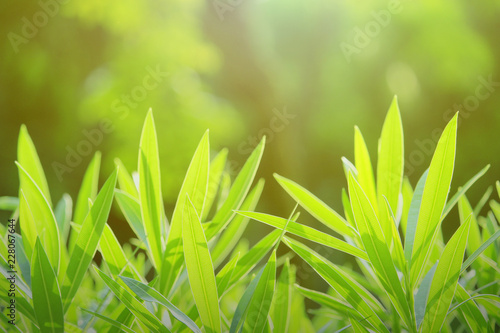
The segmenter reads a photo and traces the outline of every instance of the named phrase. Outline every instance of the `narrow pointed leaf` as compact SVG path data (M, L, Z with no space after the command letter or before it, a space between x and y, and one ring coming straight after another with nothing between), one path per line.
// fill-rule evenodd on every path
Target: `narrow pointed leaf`
M101 156L100 152L96 152L93 158L89 164L85 173L78 195L75 205L75 209L74 213L73 222L81 225L83 222L89 210L88 199L95 200L98 191L99 169L100 171Z
M480 178L487 172L491 165L487 165L475 175L465 184L461 187L459 189L447 203L443 211L443 212L441 219L442 221L457 203L459 200L476 181Z
M461 273L463 273L485 250L497 240L500 236L500 230L497 230L494 234L489 237L473 254L471 254L463 264L461 269Z
M186 202L184 206L184 212L182 216L182 237L184 250L185 262L191 289L201 320L207 332L222 332L220 318L220 314L216 281L214 273L212 261L203 229L195 208L186 194Z
M237 263L229 283L228 289L238 282L256 266L273 247L279 239L281 233L280 230L275 230L263 238L256 244L244 255L239 259Z
M161 182L159 156L156 132L152 111L149 110L143 126L140 142L138 167L139 177L139 199L141 210L141 215L149 246L150 254L151 259L155 268L159 270L160 264L162 262L163 244L162 237L164 229L163 220L164 213L163 202L161 191Z
M354 310L358 312L363 317L367 317L367 320L376 331L384 332L388 332L387 328L366 301L365 299L361 297L362 293L359 286L354 283L351 279L344 278L342 274L340 274L337 267L319 254L302 244L289 238L285 237L283 241L289 247L311 266L340 296L344 301L352 306Z
M49 332L53 333L58 332L64 332L64 316L60 291L56 276L52 268L48 258L42 246L41 242L37 239L33 254L32 265L32 282L33 304L39 327L42 333Z
M476 250L480 247L482 243L481 236L478 223L476 217L473 213L473 209L465 195L462 195L459 200L458 204L459 216L461 224L465 223L469 216L470 217L471 223L469 233L469 237L467 245L467 253L469 256Z
M31 258L33 248L37 237L39 237L43 246L46 250L53 269L57 274L59 267L59 255L60 247L58 226L53 212L50 203L44 195L42 191L38 186L35 181L22 165L16 162L19 171L20 183L20 217L21 233L23 237L25 249L28 258Z
M158 303L166 307L175 318L184 324L195 333L201 333L201 331L195 323L185 314L175 306L166 298L153 288L137 280L121 276L120 277L124 283L140 298L145 301Z
M286 232L296 235L340 251L359 257L360 259L367 260L368 258L365 252L347 243L327 234L302 224L301 224L282 218L262 213L254 212L242 212L238 211L238 214L249 217L277 228L281 230L287 225Z
M416 285L420 279L424 272L423 271L430 254L432 246L437 236L442 214L450 188L451 181L454 167L456 146L457 118L458 114L456 114L446 127L438 143L432 159L425 185L415 234L415 239L412 253L411 276L412 285Z
M355 126L355 136L354 140L355 144L355 162L356 168L358 172L357 179L362 187L365 191L376 212L377 212L377 195L373 170L369 153L365 142L361 132L357 126Z
M100 270L96 267L94 267L97 273L110 289L113 293L135 316L139 320L152 332L166 333L170 332L162 323L159 319L155 316L138 300L129 292L117 282L105 274Z
M362 319L359 313L349 305L327 294L312 290L296 285L297 290L306 297L319 304L322 306L329 308L335 311L344 316L350 315L358 319Z
M274 332L286 332L289 330L289 326L291 314L292 289L295 282L295 271L294 266L290 266L289 260L287 260L284 265L277 283L275 295L272 305L271 317L274 327Z
M413 188L408 178L409 177L405 177L403 181L402 192L403 199L403 203L402 214L400 224L403 235L406 235L407 230L408 216L414 192Z
M433 278L429 293L425 315L420 328L419 332L439 332L445 320L447 313L452 301L458 281L459 276L468 237L470 225L470 217L466 223L462 224L448 242L437 265L436 271Z
M70 225L72 213L72 209L73 203L71 198L66 192L62 197L58 203L54 212L54 216L55 216L61 238L64 244L68 237L68 234L70 229Z
M218 290L219 298L220 299L229 286L229 282L230 283L237 264L240 257L240 253L238 252L236 256L229 261L219 272L216 276L217 290Z
M209 172L209 136L207 131L202 138L196 150L189 166L176 203L173 214L169 231L167 244L162 265L162 273L160 277L161 284L163 292L169 292L173 285L179 273L183 259L182 245L183 221L183 211L185 214L186 194L192 201L194 206L195 212L198 216L202 215L206 195L208 186Z
M118 172L118 180L119 188L124 192L128 194L134 198L137 199L139 198L139 194L136 186L134 182L132 177L125 167L120 159L116 158L115 158L114 162L119 171Z
M256 333L262 333L267 325L267 319L270 310L275 288L276 272L276 251L275 249L265 267L261 277L260 278L248 307L248 311L246 315L244 329L245 332Z
M493 186L490 186L485 192L474 208L474 215L478 217L481 211L488 201L490 197L493 192Z
M129 333L136 333L136 332L127 326L117 321L103 315L96 312L90 311L82 308L82 312L83 311L99 318L105 321L109 324L113 325L113 326L118 328L122 331Z
M430 289L431 285L437 265L436 263L429 271L423 279L415 296L415 315L417 327L418 329L424 317L427 303Z
M135 278L139 278L139 274L133 269L129 265L129 261L118 240L112 230L108 224L106 224L99 242L99 248L104 260L110 271L113 276L124 275L130 276Z
M239 301L235 311L233 317L230 328L230 333L235 333L240 331L244 321L244 317L247 312L248 306L251 300L256 288L259 281L263 273L263 269L261 269L252 280L246 289Z
M64 311L67 311L91 263L97 249L99 241L108 217L112 203L114 190L117 178L117 170L115 170L104 184L87 216L83 222L74 247L70 255L69 263L62 279L61 289L63 298Z
M480 332L485 329L488 325L475 300L471 298L468 292L458 283L455 293L454 298L458 303L463 303L458 310L462 312L464 317L467 324L472 332ZM448 314L451 312L450 310Z
M277 174L273 176L289 195L313 216L325 225L338 233L347 236L353 236L355 233L350 227L347 221L322 201L300 185Z
M370 204L368 199L354 177L350 173L349 182L349 193L351 200L354 215L360 236L370 261L379 279L393 304L400 314L407 322L411 322L411 316L409 306L394 264L391 259L391 253L387 244L383 228ZM393 223L391 219L388 223ZM392 238L392 229L391 231L391 240Z
M140 240L149 248L149 245L146 237L146 233L143 225L141 219L141 210L139 201L127 193L119 190L115 190L115 197L118 204L125 218L129 224L131 228Z
M217 267L229 254L233 249L243 234L249 221L250 218L237 214L226 228L217 242L212 252L215 267ZM264 180L260 179L253 189L249 193L240 207L243 210L254 210L258 203L264 187Z
M210 163L209 178L208 183L207 194L205 202L205 206L202 217L202 222L205 221L209 213L217 195L222 176L226 163L228 151L227 149L222 149L217 155Z
M265 137L263 137L261 141L251 154L242 168L232 186L226 199L215 215L210 226L206 231L206 236L208 240L210 240L226 227L234 215L234 210L239 209L249 191L256 174L265 146Z
M394 97L384 122L379 143L377 169L377 188L378 206L383 208L384 202L383 196L386 197L393 212L397 211L399 196L401 191L403 178L404 158L403 127L396 97ZM389 218L384 210L379 216L384 234L389 241L392 235Z
M426 170L421 177L418 182L413 195L410 206L408 214L406 231L404 251L406 261L411 265L411 259L417 226L424 188L428 174L428 170Z
M43 169L35 147L31 138L25 125L22 125L20 131L18 141L17 159L19 163L23 166L26 172L32 177L33 181L38 187L50 206L52 205L49 189Z

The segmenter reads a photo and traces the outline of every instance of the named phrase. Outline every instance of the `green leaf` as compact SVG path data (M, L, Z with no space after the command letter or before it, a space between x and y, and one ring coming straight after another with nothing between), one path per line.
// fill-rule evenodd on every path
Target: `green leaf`
M186 202L184 205L184 212L182 216L182 237L184 250L185 262L192 293L202 322L207 332L221 332L220 312L219 308L217 287L211 258L204 232L195 207L190 200L188 195L186 195Z
M394 97L384 122L379 143L377 169L377 188L378 206L383 208L384 202L383 196L386 197L393 212L397 211L399 196L402 187L403 177L404 153L403 130L400 112L398 107L397 98ZM390 220L384 210L379 217L384 234L390 244L392 233L390 225Z
M81 310L92 315L97 317L118 328L122 331L129 333L136 333L136 332L127 326L119 322L108 317L102 315L96 312L90 311L86 309L82 308Z
M296 235L340 251L347 253L367 261L368 258L365 252L347 243L327 234L302 224L301 224L282 218L262 213L254 212L243 212L237 211L237 213L267 224L272 226L281 230L287 225L286 232Z
M263 332L267 324L267 318L270 310L275 288L276 272L276 250L274 250L264 269L248 306L248 311L246 315L244 327L244 332L259 333Z
M190 163L175 206L169 231L167 244L162 265L162 272L160 278L161 289L166 293L170 291L180 270L183 260L182 245L183 215L186 199L186 195L193 199L194 208L197 215L201 216L203 209L208 186L209 170L209 138L208 131L206 131L199 144Z
M244 320L244 316L247 312L248 307L260 279L263 273L263 269L262 268L252 280L241 297L239 302L234 313L230 328L230 333L235 333L239 331L242 325Z
M115 190L115 197L122 212L125 218L129 224L131 228L137 236L146 246L148 248L149 246L143 224L142 225L141 217L140 204L138 200L133 197L129 194L119 190Z
M137 280L121 276L120 277L124 283L140 298L145 301L158 303L166 307L172 314L175 318L184 324L195 333L201 333L201 331L195 323L185 314L175 306L167 299L155 289Z
M125 271L127 275L135 278L139 278L139 274L133 269L129 266L129 262L118 240L112 230L108 224L106 224L102 233L99 243L99 248L104 260L109 269L111 273L114 277L124 274Z
M358 172L356 168L353 163L349 161L346 157L341 157L341 159L343 166L344 171L346 179L347 181L349 172L350 172L356 177L358 176Z
M327 294L305 288L298 285L295 285L297 289L301 294L322 306L329 308L342 315L346 316L349 314L358 319L362 319L359 313L349 305Z
M117 178L117 170L115 170L104 184L88 214L83 223L74 247L70 255L69 263L62 280L62 290L64 310L66 312L78 290L95 254L102 233L108 217L112 203L114 190Z
M72 209L73 203L71 198L66 192L62 197L58 203L54 212L54 216L55 216L59 231L61 236L61 241L62 239L65 244L67 239L70 228L70 224L72 213Z
M223 148L217 155L210 163L208 186L207 193L205 201L205 207L203 211L202 221L205 221L210 211L214 201L217 195L222 176L226 162L227 158L228 150Z
M480 332L489 326L476 303L470 296L466 290L458 282L454 297L456 301L461 304L459 309L463 315L465 319L466 324L468 325L472 332ZM457 308L448 311L448 314L454 310Z
M271 318L273 323L275 332L288 332L288 329L290 321L291 313L292 289L295 282L295 267L290 265L289 259L287 259L284 265L277 283L275 295L273 299L271 314Z
M488 201L490 197L493 192L493 186L489 186L488 188L483 195L474 208L474 214L475 216L479 216L481 211Z
M419 331L422 332L439 332L445 320L447 313L452 301L458 281L459 276L468 237L470 225L470 216L466 223L462 224L448 242L437 265L436 271L433 278L426 307L426 312Z
M354 221L354 217L352 212L352 208L350 202L347 192L345 188L342 188L342 202L346 219L353 228L357 227L356 226Z
M436 263L427 273L421 283L417 292L415 296L415 316L416 320L417 328L419 328L424 317L430 289L432 281L437 265Z
M214 266L217 267L229 254L233 249L243 234L249 221L247 217L237 214L226 228L217 242L212 252L212 257L214 261ZM254 210L258 203L264 187L264 179L261 178L245 199L240 208L243 210Z
M216 276L216 281L219 298L219 301L227 289L229 287L229 283L230 283L237 264L240 257L240 252L238 252L235 257L232 258L219 272Z
M342 235L351 237L355 235L355 231L351 228L346 220L322 201L300 185L277 174L273 175L278 182L290 196L312 215L325 225L338 233Z
M487 165L475 175L465 184L461 187L459 189L447 203L444 209L443 213L441 217L442 221L448 214L459 200L475 182L485 174L488 170L490 166L491 165Z
M229 284L228 289L238 282L255 267L270 250L271 250L278 240L281 234L280 230L275 230L263 238L239 259L233 273ZM223 295L223 292L220 293Z
M426 170L421 177L418 182L413 195L408 213L405 241L404 252L406 261L411 265L411 259L415 237L415 234L417 226L422 199L423 192L426 181L428 174L428 170Z
M59 288L56 275L53 270L46 254L39 239L37 239L33 253L31 275L32 284L33 304L35 313L41 333L50 332L64 332L64 316L61 298L61 294Z
M138 199L139 198L139 194L136 186L134 182L132 177L125 167L120 159L116 158L114 159L115 165L119 170L118 173L118 180L119 188L124 192L128 194L134 198L134 199Z
M84 176L78 195L75 207L73 222L81 225L87 215L89 210L88 203L88 199L95 200L98 190L98 186L99 174L101 159L101 152L96 152L87 169Z
M157 139L152 110L150 109L146 117L143 128L140 141L138 169L139 177L139 199L141 210L141 215L149 246L150 254L150 258L155 268L158 270L162 261L164 226L163 222L164 211L161 190L161 182L159 157Z
M362 322L356 319L351 316L349 316L349 320L352 326L355 333L366 333L370 332L360 323Z
M482 252L483 252L500 237L500 230L497 230L494 234L489 237L473 254L471 254L463 264L461 269L461 273L462 273L480 256Z
M210 226L206 231L207 240L210 240L217 235L220 231L224 229L231 220L234 215L234 210L239 209L249 191L256 174L263 152L265 145L265 137L263 137L261 141L251 154L239 173L232 186L226 199L214 217Z
M0 210L13 211L14 211L18 208L19 204L19 198L15 197L6 196L2 196L1 198L0 196Z
M386 212L390 218L390 225L392 233L391 236L393 240L392 246L390 250L393 255L395 264L401 271L406 272L406 263L404 257L403 247L402 243L396 224L396 218L390 207L389 203L385 197L384 198L386 205L385 207L387 212Z
M96 267L94 267L97 273L110 289L117 298L133 313L135 317L139 320L152 332L157 332L166 333L170 332L162 323L159 319L155 316L139 301L129 292L117 282L108 276Z
M31 258L33 249L38 236L46 251L53 268L57 275L59 267L59 253L60 249L59 236L59 232L55 218L49 202L38 186L35 181L22 165L16 162L19 171L20 183L20 219L21 233L23 237L25 250L28 258Z
M40 190L51 208L52 204L49 189L44 172L37 153L36 149L25 125L23 124L20 129L18 141L17 160L22 165L26 172L26 173L30 175L33 181Z
M412 255L411 272L411 281L413 286L417 284L424 272L425 265L431 252L432 246L437 236L439 229L442 214L450 188L451 181L454 167L456 146L457 119L458 112L450 122L449 122L439 140L431 162L423 193L421 205L415 234L415 238Z
M400 224L403 236L404 235L406 235L407 230L408 216L413 196L414 196L414 191L412 186L408 178L409 177L405 177L403 181L402 189L403 203L403 209Z
M364 294L360 286L350 279L343 276L335 265L308 247L292 239L285 237L283 242L296 253L314 269L339 295L344 301L352 306L354 310L360 314L363 318L366 317L368 321L376 331L383 332L389 332L375 312L373 308L367 303L365 298L360 296Z
M465 222L470 215L471 223L469 233L469 237L467 247L467 253L469 256L476 250L480 247L482 243L481 236L478 223L475 215L474 215L472 207L469 202L466 196L462 195L459 200L458 204L459 216L461 224L465 223Z
M376 212L377 212L377 195L376 191L374 175L370 157L367 147L361 132L357 126L355 126L355 136L354 140L355 146L354 145L355 153L355 165L358 172L357 179L361 186L365 191Z
M384 233L383 227L379 221L368 199L359 184L350 173L349 180L349 191L353 212L360 236L369 259L381 283L396 309L402 318L408 323L412 322L409 306L395 267L394 263L391 259L391 254ZM394 223L390 219L388 223ZM391 240L392 238L392 229L391 231Z

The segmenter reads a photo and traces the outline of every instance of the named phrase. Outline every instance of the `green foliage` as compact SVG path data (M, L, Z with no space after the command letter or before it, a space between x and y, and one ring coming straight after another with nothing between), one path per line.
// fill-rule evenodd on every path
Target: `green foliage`
M72 198L66 194L54 207L36 150L25 127L20 132L18 165L20 181L19 199L7 197L0 198L1 207L19 215L21 233L16 235L16 296L17 326L7 325L7 316L1 315L2 327L25 332L80 332L90 330L114 332L305 332L343 330L358 332L432 332L465 330L493 332L499 328L498 306L500 302L499 227L500 204L494 199L489 202L491 210L484 217L479 214L493 193L491 188L474 208L464 194L487 171L488 167L480 171L448 199L455 163L457 115L450 121L442 135L429 167L414 188L403 176L403 130L398 107L395 99L388 113L381 135L376 178L367 147L360 130L355 128L355 165L343 158L348 189L341 192L345 218L299 184L276 174L275 179L297 203L326 227L328 231L321 231L300 222L300 214L293 211L288 219L254 211L263 191L264 181L255 179L265 145L264 138L256 147L232 183L226 173L227 149L211 159L208 130L202 137L189 165L170 220L163 206L159 150L154 120L151 111L146 118L139 146L137 185L120 160L115 160L116 168L98 191L101 155L97 153L88 166L72 211ZM135 237L125 244L119 242L112 227L107 222L114 199ZM249 220L255 220L275 229L250 247L244 237ZM1 227L0 272L7 277L11 234L9 228ZM446 243L441 230L449 213L457 204L460 226ZM317 291L300 285L315 271L329 286L329 291ZM0 283L0 305L7 306L10 283L4 278ZM357 266L338 263L334 253L351 255ZM318 308L306 314L304 297L318 304ZM286 247L292 251L278 256ZM98 250L102 260L94 258Z

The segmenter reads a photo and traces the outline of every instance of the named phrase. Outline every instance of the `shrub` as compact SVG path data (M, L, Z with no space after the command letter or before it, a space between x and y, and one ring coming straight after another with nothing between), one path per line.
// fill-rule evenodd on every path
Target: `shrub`
M376 177L361 132L355 129L355 165L343 158L348 187L342 194L345 218L297 183L278 175L275 179L297 203L340 237L314 229L298 222L300 214L293 212L287 219L254 211L264 187L264 180L253 181L265 146L265 138L254 150L234 180L225 170L227 151L223 149L211 160L208 130L202 137L189 166L174 209L168 220L163 204L156 132L152 112L147 115L140 140L137 173L132 176L117 158L115 169L98 192L100 154L96 153L88 167L75 202L66 194L54 205L35 147L25 127L21 128L18 146L19 198L0 197L0 208L12 211L12 219L19 222L21 234L16 234L13 224L0 227L2 239L0 268L7 279L1 279L2 328L7 331L36 332L124 331L179 332L305 332L343 330L386 332L390 331L427 332L467 330L477 332L498 330L499 272L498 248L500 204L490 201L491 211L484 217L478 215L492 193L491 187L474 209L464 194L488 169L483 169L448 199L455 157L457 115L445 128L428 169L414 188L403 174L403 132L397 103L394 99L385 122L380 139ZM289 262L295 253L332 287L327 293L307 289L295 284L297 268ZM121 246L107 221L114 199L136 237ZM294 236L314 242L333 251L341 251L354 257L358 265L355 269L335 264ZM251 247L241 238L251 218L277 228ZM461 225L445 245L440 224L457 203ZM311 318L305 310L304 297L321 305ZM293 251L279 257L275 254L282 242ZM98 250L102 257L99 263L93 259Z

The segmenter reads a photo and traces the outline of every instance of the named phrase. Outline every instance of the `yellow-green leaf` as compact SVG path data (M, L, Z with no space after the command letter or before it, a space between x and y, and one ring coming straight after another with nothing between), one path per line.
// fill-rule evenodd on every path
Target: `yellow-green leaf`
M451 181L454 167L456 147L457 113L451 121L447 125L438 143L431 162L424 188L418 218L415 235L411 261L411 282L414 287L421 278L439 229L442 214L450 188Z
M186 201L183 206L184 210L182 217L182 234L185 262L191 289L201 320L207 333L218 333L222 332L217 288L213 265L204 231L193 203L189 200L189 196L186 195Z

